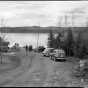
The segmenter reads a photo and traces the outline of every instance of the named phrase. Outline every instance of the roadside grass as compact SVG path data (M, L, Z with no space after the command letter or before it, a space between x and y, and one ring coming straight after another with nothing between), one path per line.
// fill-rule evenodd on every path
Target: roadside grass
M24 53L21 52L23 51L16 51L18 52L13 52L1 54L3 55L0 57L0 74L2 74L2 75L17 68L21 65L22 60ZM14 53L15 54L10 54L10 53Z
M88 86L88 58L87 60L88 56L82 60L86 61L85 62L84 66L80 67L80 62L79 64L80 59L79 58L75 58L73 57L72 59L68 58L71 60L67 60L73 64L73 65L71 73L71 77L74 79L76 79L80 80L80 85L84 86ZM81 81L82 80L84 81Z
M21 61L20 60L17 56L12 56L4 55L6 56L2 56L2 63L0 63L0 74L2 74L8 71L13 70L19 66Z
M14 55L6 56L6 58L7 56L10 61L10 63L6 64L5 63L1 64L0 65L2 65L2 67L0 67L0 80L1 78L0 82L0 86L3 86L7 84L12 83L15 79L19 77L23 74L24 74L24 72L28 71L29 68L30 70L31 64L30 57L32 60L35 56L36 55L32 52L29 52L27 56L26 53L24 49L20 49L22 50L15 52L15 55L13 56Z
M75 77L74 73L73 73L75 69L74 70L75 66L79 65L78 64L78 58L70 57L65 58L68 60L64 63L57 63L56 70L57 75L56 73L57 77L57 83L64 86L65 85L66 86L70 86L68 85L73 86L77 86L78 87L79 86L80 88L81 82L80 84L80 79ZM63 80L62 81L62 79L63 79ZM61 83L60 84L60 82L61 82ZM62 82L63 82L63 83L62 84Z
M13 55L7 56L5 57L9 57L5 59L9 59L7 61L9 60L10 62L9 63L5 63L1 64L0 65L2 65L0 68L0 75L7 75L9 76L10 73L10 77L12 75L14 75L14 77L18 74L22 74L20 73L24 72L31 67L31 58L32 60L35 56L36 55L32 53L34 52L29 52L27 56L26 53L24 49L20 49L22 50L15 52L15 53L14 57ZM8 74L7 74L7 73L8 73Z

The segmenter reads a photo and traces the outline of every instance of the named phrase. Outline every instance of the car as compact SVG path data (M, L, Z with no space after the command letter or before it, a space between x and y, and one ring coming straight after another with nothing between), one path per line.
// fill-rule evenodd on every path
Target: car
M44 46L40 46L32 50L35 52L40 53L44 51L45 49L45 47Z
M50 55L50 59L56 61L66 61L65 56L65 51L62 49L55 49Z
M54 49L55 48L46 48L42 53L43 56L45 56L49 57L50 55L50 53L52 53Z

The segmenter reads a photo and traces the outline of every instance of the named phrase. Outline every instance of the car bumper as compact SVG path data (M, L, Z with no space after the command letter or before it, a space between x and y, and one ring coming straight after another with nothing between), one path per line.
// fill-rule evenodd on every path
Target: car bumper
M57 61L63 62L67 60L65 58L61 59L63 58L56 58L56 62Z
M43 56L47 56L47 54L43 53L42 54Z

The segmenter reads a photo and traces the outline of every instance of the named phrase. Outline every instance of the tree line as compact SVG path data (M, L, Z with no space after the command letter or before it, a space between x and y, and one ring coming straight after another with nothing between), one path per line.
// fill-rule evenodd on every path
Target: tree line
M67 57L68 56L73 56L81 59L86 58L87 54L87 47L85 43L85 39L84 41L82 37L82 33L81 30L78 34L77 38L75 40L73 34L73 33L71 29L72 28L68 28L67 32L67 36L64 37L64 33L58 32L56 38L55 35L51 29L50 32L51 33L49 33L47 46L50 48L54 48L57 49L62 48L65 52Z

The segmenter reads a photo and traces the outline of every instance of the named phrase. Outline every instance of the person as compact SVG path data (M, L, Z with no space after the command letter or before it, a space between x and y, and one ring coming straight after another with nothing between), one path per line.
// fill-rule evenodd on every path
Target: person
M28 51L28 46L26 44L25 48L26 52L26 56Z

